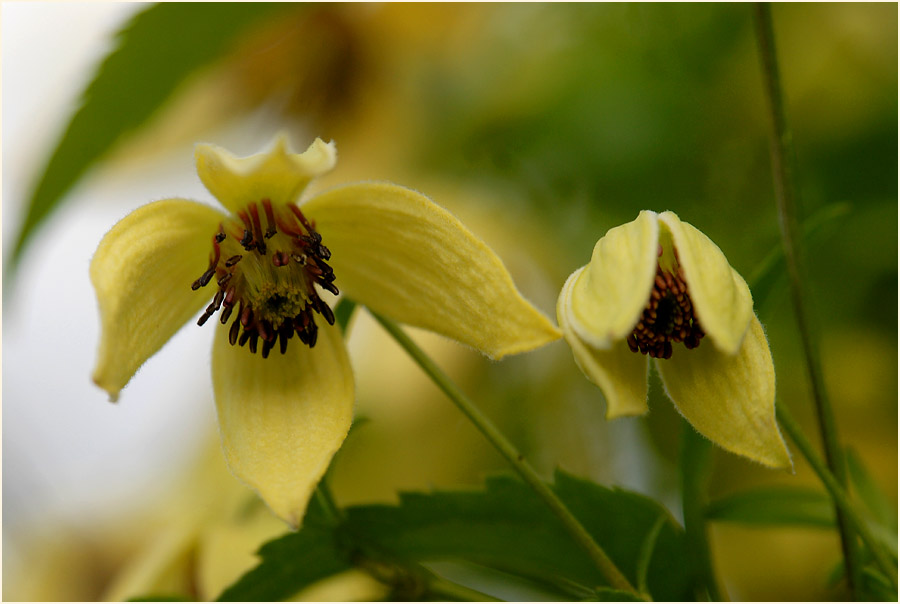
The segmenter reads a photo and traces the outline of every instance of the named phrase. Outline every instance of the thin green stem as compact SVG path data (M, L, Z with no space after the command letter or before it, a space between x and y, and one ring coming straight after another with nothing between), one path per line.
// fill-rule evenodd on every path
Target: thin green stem
M327 483L327 475L319 483L315 491L315 495L316 499L322 507L325 513L333 524L338 524L343 518L343 514L341 510L337 505L332 494L329 486Z
M817 454L813 446L805 436L799 426L783 404L777 404L776 409L776 416L782 428L792 439L801 453L819 477L830 494L837 507L857 532L865 545L869 548L875 561L891 582L894 589L898 588L897 568L893 563L890 556L876 538L867 524L851 502L845 489L827 467L825 463Z
M371 313L432 380L463 413L511 465L560 520L573 538L589 555L611 586L617 589L630 592L636 596L642 597L582 525L525 459L522 455L478 408L452 381L412 340L408 335L393 322L374 313Z
M683 420L682 439L680 455L680 469L682 506L687 546L693 560L698 567L699 575L705 587L709 599L713 601L724 601L728 599L727 592L720 591L713 567L705 513L708 497L708 486L711 469L712 446L710 442L699 434L687 422Z
M774 185L786 262L790 283L792 300L811 385L819 430L822 438L827 466L842 486L846 484L846 475L833 412L827 393L812 318L807 303L806 283L802 277L804 268L796 198L796 187L793 176L793 153L792 136L787 122L776 52L770 5L766 3L756 3L754 12L756 32L770 117L771 154ZM836 514L840 532L849 589L854 593L859 579L859 564L855 540L842 510L836 504Z

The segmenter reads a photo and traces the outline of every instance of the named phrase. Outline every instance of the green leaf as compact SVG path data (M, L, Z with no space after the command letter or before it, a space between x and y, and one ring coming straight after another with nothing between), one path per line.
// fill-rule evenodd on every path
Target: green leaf
M218 601L269 601L286 600L304 588L320 580L349 569L353 567L347 548L337 544L338 534L316 498L312 498L305 516L302 529L266 543L260 549L258 553L262 560L258 566L245 574L219 596Z
M400 506L372 505L347 509L348 529L356 542L369 542L384 555L418 561L457 558L532 579L565 591L569 582L588 588L607 584L604 578L552 514L525 484L511 477L497 477L487 480L486 491L417 493L402 493ZM687 596L689 580L685 575L684 534L662 506L646 497L620 490L613 490L557 472L555 488L558 494L624 573L633 581L637 576L642 544L662 514L670 520L662 527L649 567L648 585L653 598L663 600L680 600Z
M783 247L780 241L756 267L747 280L754 297L754 302L758 312L770 299L780 280L784 278L786 271L786 264ZM830 228L836 227L850 212L851 206L846 203L835 203L822 208L805 220L801 228L803 237L806 241L824 234Z
M595 590L595 596L593 601L608 602L619 602L626 601L638 602L643 601L642 599L629 592L608 588L599 588Z
M892 507L859 457L853 449L847 449L846 454L846 460L850 478L856 493L864 504L875 522L896 531L897 527L897 516Z
M751 524L774 525L800 525L830 528L835 527L834 509L830 498L824 493L813 489L798 487L768 487L738 493L715 501L708 506L706 513L708 519L713 520Z
M616 488L609 488L557 470L554 489L563 501L633 584L637 584L642 549L648 536L661 515L667 518L656 540L656 545L648 566L647 584L652 598L658 601L686 600L692 598L691 589L695 582L693 566L689 563L687 545L683 529L660 503L645 496ZM606 583L600 580L596 584Z
M621 593L599 588L606 585L605 579L557 519L526 485L514 477L489 478L483 490L401 493L399 505L361 505L343 509L343 525L331 528L323 521L314 499L301 530L268 543L259 551L263 561L222 595L221 600L266 600L287 598L314 581L353 566L417 569L421 563L451 560L472 563L537 582L566 597L582 598L587 594L625 599ZM691 593L683 531L660 504L644 496L594 484L558 471L554 489L631 581L645 573L649 592L656 600L685 600Z
M235 37L262 18L283 9L279 3L160 3L136 15L116 36L117 46L105 59L82 96L81 103L38 180L27 206L26 216L18 235L9 268L14 268L34 231L60 204L64 196L92 165L101 158L124 136L140 126L157 111L183 81L197 69L210 63L229 50Z
M357 306L355 302L344 296L338 303L334 310L336 322L347 337L348 333L348 326Z

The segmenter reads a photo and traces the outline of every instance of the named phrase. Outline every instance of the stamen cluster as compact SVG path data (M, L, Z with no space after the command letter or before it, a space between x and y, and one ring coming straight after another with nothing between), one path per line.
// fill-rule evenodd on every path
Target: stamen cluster
M220 322L224 325L234 313L235 317L229 330L230 345L248 346L251 353L256 353L260 339L262 343L262 355L265 359L277 342L283 355L286 351L288 342L296 333L301 342L312 348L316 345L318 328L313 313L319 313L332 326L335 318L331 309L317 294L315 284L334 294L338 294L333 270L327 263L332 254L322 243L322 238L296 205L275 206L266 198L258 204L254 202L221 224L212 241L213 248L208 269L192 285L193 291L205 286L215 277L218 290L197 323L202 326L210 317L221 309ZM264 232L259 205L265 220Z
M678 267L674 274L657 266L657 271L649 300L633 332L627 338L628 346L632 351L658 358L668 359L673 355L672 343L683 342L686 348L691 349L696 348L705 334L696 319L682 268Z

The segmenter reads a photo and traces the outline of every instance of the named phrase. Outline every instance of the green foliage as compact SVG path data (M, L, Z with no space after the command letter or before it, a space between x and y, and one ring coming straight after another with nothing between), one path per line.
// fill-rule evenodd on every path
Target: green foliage
M737 493L710 503L706 510L706 517L711 520L768 525L801 525L830 528L835 527L834 509L833 504L827 494L814 489L799 487L767 487Z
M80 107L74 115L39 179L28 203L26 217L20 229L12 255L10 268L14 268L34 231L61 203L64 196L86 171L126 135L145 123L163 104L186 78L199 68L211 63L228 50L235 37L263 17L273 14L280 5L267 3L161 3L139 13L118 33L116 49L109 54L98 69L93 80L83 94Z
M512 477L489 478L483 490L402 494L398 505L363 505L346 508L335 525L323 520L320 507L312 505L301 530L267 543L259 552L263 562L222 594L222 600L284 599L318 579L351 567L395 569L386 576L400 577L419 576L423 584L419 598L428 593L427 577L417 571L424 562L454 559L498 570L545 585L561 596L582 598L593 593L599 599L625 599L625 594L604 588L606 580L565 530L559 521L525 484ZM644 586L656 600L682 600L689 596L691 587L683 532L663 507L642 495L604 487L558 471L553 488L629 579Z
M897 521L897 516L887 500L855 451L849 448L846 452L846 460L852 485L856 493L865 506L874 521L889 530L893 530L894 536L893 551L896 556L897 549L896 541Z
M754 301L757 312L761 314L766 306L773 298L773 294L777 287L786 288L786 263L783 246L780 241L756 266L747 279L754 297ZM801 227L802 235L807 246L810 241L819 238L824 238L836 230L841 221L846 220L851 211L851 205L844 203L835 203L822 208L805 220Z

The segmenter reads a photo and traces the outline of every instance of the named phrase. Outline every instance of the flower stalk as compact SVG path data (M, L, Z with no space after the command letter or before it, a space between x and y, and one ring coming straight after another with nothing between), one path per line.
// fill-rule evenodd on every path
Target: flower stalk
M680 474L683 516L688 547L707 592L710 601L728 601L727 593L719 590L713 566L705 513L705 509L708 502L708 485L711 472L712 450L712 443L701 435L685 421L683 423L680 456Z
M765 94L770 116L771 157L775 192L792 300L811 385L819 430L822 438L827 467L841 486L846 486L846 475L833 412L825 387L820 356L807 300L806 284L802 277L803 261L796 198L796 187L793 176L793 140L787 122L776 52L770 4L757 2L754 6L754 22L763 75ZM859 581L859 567L855 541L842 506L835 504L848 582L852 594Z
M396 323L372 312L376 319L433 381L502 455L559 519L576 542L584 549L613 588L629 592L640 598L644 599L579 521L543 480L515 447L480 410Z

